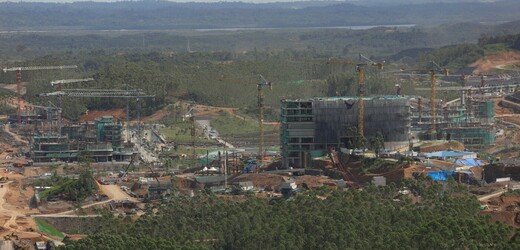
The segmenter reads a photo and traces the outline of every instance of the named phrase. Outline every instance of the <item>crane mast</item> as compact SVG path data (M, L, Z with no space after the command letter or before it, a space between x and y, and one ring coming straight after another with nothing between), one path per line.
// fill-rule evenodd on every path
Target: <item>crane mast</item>
M51 86L58 85L58 91L62 91L62 84L72 83L81 82L93 81L95 79L91 78L86 78L84 79L66 79L51 81ZM58 118L57 116L58 122L58 135L62 136L61 135L62 125L62 100L61 95L57 95L56 98L56 102L57 102L56 106L58 107Z
M156 96L152 95L148 95L141 90L129 89L122 90L104 89L64 89L66 90L52 92L48 93L42 93L37 95L38 97L59 96L64 96L82 98L136 98L138 105L138 118L140 115L140 98L152 98ZM140 135L140 127L138 127L138 132ZM139 118L138 119L138 125L139 123Z
M74 69L78 67L75 65L63 65L61 66L35 66L21 67L3 68L3 73L14 71L16 72L17 96L17 117L19 125L21 122L21 104L22 100L21 95L21 87L22 77L21 72L23 71L40 70L53 70L70 69Z
M431 84L431 96L430 100L431 106L431 118L432 126L431 131L430 131L432 135L435 133L436 133L436 100L435 102L436 94L436 76L434 70L431 70L430 72Z
M358 73L358 99L359 97L358 104L359 111L358 114L358 135L359 135L361 139L364 135L364 103L363 96L364 98L365 78L365 74L363 69L362 66L357 66L356 70Z
M441 71L444 76L448 76L448 71L446 68L442 68L432 61L432 62L437 68L438 69L432 68L401 68L401 71L417 71L428 72L428 73L430 77L430 90L431 94L430 99L430 103L431 109L430 107L431 115L431 128L429 132L432 137L436 134L436 83L437 79L436 75L436 71Z
M325 63L330 64L337 64L356 65L356 70L358 78L358 94L357 92L358 98L358 126L357 131L360 138L364 137L364 102L363 98L365 94L365 73L364 66L371 66L376 67L379 69L384 69L384 62L380 63L375 62L372 60L366 57L359 53L359 60L363 60L367 63L361 63L349 61L339 60L334 60L330 59Z
M264 156L264 132L263 125L264 107L264 103L263 88L268 87L272 90L272 86L271 82L267 81L262 75L259 75L261 79L259 83L257 85L258 93L258 97L259 117L258 115L259 123L259 133L260 131L259 140L259 159L260 163L262 163Z

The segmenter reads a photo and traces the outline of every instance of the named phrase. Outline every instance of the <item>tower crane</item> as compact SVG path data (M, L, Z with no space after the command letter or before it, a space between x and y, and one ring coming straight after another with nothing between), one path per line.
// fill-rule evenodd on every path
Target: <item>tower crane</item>
M358 77L358 137L364 137L364 102L363 98L365 93L365 72L364 68L367 66L371 66L376 67L381 70L384 68L384 61L380 63L377 63L359 53L359 59L365 61L365 63L356 62L343 60L336 60L330 59L325 63L330 64L337 64L356 65L356 70Z
M428 72L428 73L430 77L431 89L430 87L431 93L430 101L431 109L431 120L432 126L430 132L432 134L436 133L436 100L436 72L441 71L444 76L448 76L448 71L446 68L442 68L440 67L433 62L435 66L436 65L437 69L431 68L401 68L401 71L409 71Z
M41 97L56 96L61 96L89 98L136 98L138 106L138 125L140 118L140 98L152 98L156 96L152 95L149 95L140 90L132 89L119 90L113 89L64 89L66 90L38 94L37 96ZM138 133L140 133L140 126L138 129Z
M92 81L95 80L92 78L87 78L83 79L66 79L51 81L51 86L59 85L58 86L57 90L62 92L62 84ZM57 116L58 122L58 135L61 135L62 123L62 113L61 115L62 109L62 100L61 95L57 95L56 98L56 105L58 108L58 118Z
M261 78L260 81L257 85L258 93L258 97L259 117L258 115L259 121L259 133L260 131L259 140L259 150L260 164L262 163L264 156L264 131L263 126L264 106L264 102L263 89L267 87L272 90L272 83L268 81L261 75L258 76Z
M75 65L63 65L61 66L37 66L19 67L3 68L3 73L15 71L16 73L17 95L17 113L18 123L21 123L21 87L22 77L21 72L23 71L44 70L53 70L70 69L74 69L78 67Z
M258 153L259 161L262 162L264 155L264 145L265 143L263 122L264 114L264 95L263 91L265 87L266 88L272 89L272 83L266 79L263 75L259 74L256 75L246 76L242 79L249 78L249 79L258 77L261 79L260 80L257 84L257 105L259 109L258 119L259 123L259 149ZM226 78L222 77L218 80L221 81L225 79Z

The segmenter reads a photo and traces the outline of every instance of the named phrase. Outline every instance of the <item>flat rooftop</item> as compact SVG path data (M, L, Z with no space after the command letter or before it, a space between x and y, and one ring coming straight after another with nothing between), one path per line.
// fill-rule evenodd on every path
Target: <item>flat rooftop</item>
M348 100L356 100L360 98L356 96L335 96L333 97L317 97L302 99L283 99L282 102L295 102L314 101L318 100L321 101L327 101ZM383 96L369 96L363 97L363 100L405 100L410 99L415 97L413 96L405 96L399 95L401 96L393 95L387 95Z

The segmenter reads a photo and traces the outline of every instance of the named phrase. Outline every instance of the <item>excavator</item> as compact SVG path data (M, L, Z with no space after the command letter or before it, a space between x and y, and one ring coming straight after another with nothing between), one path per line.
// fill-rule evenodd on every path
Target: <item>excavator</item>
M120 171L118 176L120 180L123 180L127 174L131 166L134 166L134 162L135 158L136 157L132 156L131 159L130 163L129 163L124 171Z

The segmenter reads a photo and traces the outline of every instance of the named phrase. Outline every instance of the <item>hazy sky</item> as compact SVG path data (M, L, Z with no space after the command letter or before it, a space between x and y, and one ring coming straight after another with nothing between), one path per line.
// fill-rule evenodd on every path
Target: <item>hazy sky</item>
M413 3L436 2L490 2L494 2L498 0L341 0L335 0L341 2L368 2L372 3L376 2L385 3ZM239 2L256 3L279 2L296 2L302 0L168 0L174 2ZM100 2L119 2L122 0L0 0L0 2L48 2L52 3L65 2L79 2L83 1ZM309 0L312 1L321 1L319 0ZM327 0L330 1L335 1L333 0Z

